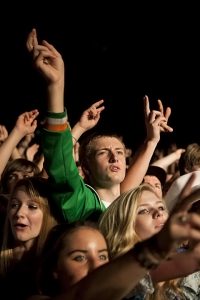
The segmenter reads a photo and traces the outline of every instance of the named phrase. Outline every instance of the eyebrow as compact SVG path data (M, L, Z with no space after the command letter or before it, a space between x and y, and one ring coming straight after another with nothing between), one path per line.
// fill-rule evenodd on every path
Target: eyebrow
M69 255L70 255L77 252L87 253L89 251L87 250L80 249L77 249L73 250L67 253ZM98 253L105 252L109 253L108 252L108 249L105 248L105 249L98 250Z
M138 205L138 207L145 206L151 206L151 204L147 203L142 204ZM161 204L166 205L162 202L164 201L157 201L156 204Z
M124 148L122 147L117 147L113 149L111 149L108 147L104 147L102 148L94 149L95 153L96 152L104 150L108 151L115 150L120 150L124 151Z

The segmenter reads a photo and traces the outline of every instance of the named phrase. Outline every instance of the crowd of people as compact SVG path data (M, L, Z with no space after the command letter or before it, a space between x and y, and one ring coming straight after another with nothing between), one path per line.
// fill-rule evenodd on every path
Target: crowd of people
M32 29L27 38L26 44L35 68L45 80L46 96L46 118L38 127L37 120L40 111L36 109L20 114L12 131L8 133L4 125L0 125L0 173L1 177L0 220L0 287L5 299L36 300L48 299L57 300L81 300L101 299L118 300L127 299L182 300L199 299L200 291L200 147L198 143L191 144L185 149L175 149L169 154L153 159L162 134L170 134L173 130L168 123L171 113L170 107L164 109L161 99L158 100L158 110L152 110L148 96L144 96L144 120L146 128L146 138L138 150L133 153L127 150L122 138L115 133L95 132L89 133L97 124L105 107L103 99L94 103L83 112L78 122L73 126L69 124L67 112L67 102L64 98L65 84L65 64L61 55L55 47L45 40L39 42L36 30ZM40 131L39 145L33 138L36 128Z

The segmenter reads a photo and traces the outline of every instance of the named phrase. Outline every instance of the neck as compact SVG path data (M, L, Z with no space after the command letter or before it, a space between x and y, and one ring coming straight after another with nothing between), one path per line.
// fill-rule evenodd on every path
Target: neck
M111 203L120 195L120 185L117 185L113 187L108 189L109 188L105 188L97 187L95 189L98 194L100 198L101 199L106 202Z

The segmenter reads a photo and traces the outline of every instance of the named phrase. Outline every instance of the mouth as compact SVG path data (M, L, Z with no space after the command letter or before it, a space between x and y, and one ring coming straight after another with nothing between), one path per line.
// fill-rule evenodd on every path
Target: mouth
M154 227L157 229L159 229L163 227L164 225L164 223L159 223L161 224L158 224Z
M117 172L121 169L119 167L115 166L111 165L113 166L110 166L110 170L113 172Z
M26 224L18 223L14 225L14 228L18 230L20 230L25 228L28 226Z

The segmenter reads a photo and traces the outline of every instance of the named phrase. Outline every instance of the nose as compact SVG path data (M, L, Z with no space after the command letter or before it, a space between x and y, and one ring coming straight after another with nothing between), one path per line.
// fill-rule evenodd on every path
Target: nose
M110 151L110 157L109 161L111 162L115 162L119 160L118 159L117 154L112 151Z
M163 216L163 211L156 209L155 210L153 216L155 218L159 218L159 217Z
M88 273L92 272L94 270L102 265L103 263L99 260L95 258L92 258L89 262L89 268Z
M24 216L26 212L27 208L25 206L21 205L17 210L15 214L16 217L18 218Z

